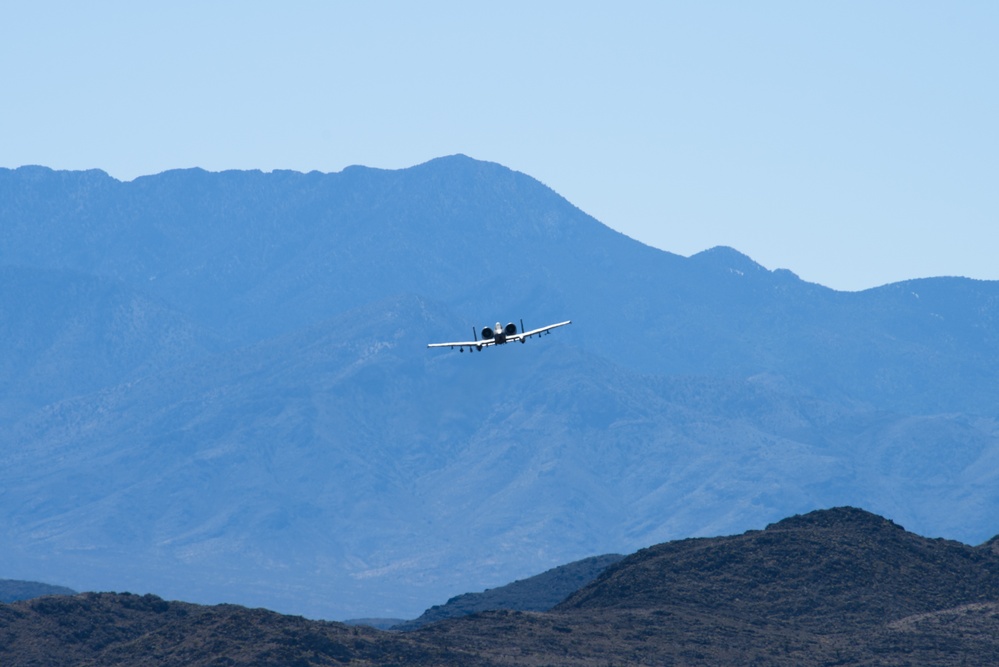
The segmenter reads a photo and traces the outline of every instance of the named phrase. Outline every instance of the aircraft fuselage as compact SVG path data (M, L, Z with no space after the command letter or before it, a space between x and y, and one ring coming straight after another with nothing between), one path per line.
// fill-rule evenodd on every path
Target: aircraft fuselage
M515 336L518 332L517 326L512 322L503 327L500 322L496 322L495 328L483 327L481 334L483 340L490 340L496 344L506 344L508 336Z

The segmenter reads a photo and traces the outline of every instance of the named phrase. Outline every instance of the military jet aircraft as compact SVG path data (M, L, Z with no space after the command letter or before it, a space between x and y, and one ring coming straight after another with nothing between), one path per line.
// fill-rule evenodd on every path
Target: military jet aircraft
M524 344L529 337L551 334L551 330L571 323L571 321L566 321L550 325L529 331L524 331L523 321L521 319L519 332L516 324L510 322L503 328L498 321L494 328L484 327L481 331L481 339L476 335L476 331L473 326L473 341L463 341L428 344L428 348L445 347L453 348L457 346L462 353L466 347L471 351L481 350L485 347L519 341Z

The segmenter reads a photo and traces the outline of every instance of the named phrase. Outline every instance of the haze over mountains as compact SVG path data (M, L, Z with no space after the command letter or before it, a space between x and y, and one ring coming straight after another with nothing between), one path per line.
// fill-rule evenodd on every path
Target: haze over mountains
M0 603L7 603L50 595L73 595L77 593L68 588L35 582L0 579Z
M999 283L952 278L914 280L857 293L836 292L760 266L732 249L718 248L686 258L644 246L600 224L535 180L497 165L454 155L398 172L353 167L336 174L176 171L120 183L101 172L57 172L36 166L0 172L0 346L0 521L6 577L57 582L77 589L130 590L198 602L235 602L324 618L415 615L451 596L504 583L594 554L630 551L669 539L733 533L798 512L844 504L866 507L921 533L976 544L996 535L999 510ZM425 343L468 336L470 327L522 318L529 327L571 318L574 324L538 341L473 354L426 350Z

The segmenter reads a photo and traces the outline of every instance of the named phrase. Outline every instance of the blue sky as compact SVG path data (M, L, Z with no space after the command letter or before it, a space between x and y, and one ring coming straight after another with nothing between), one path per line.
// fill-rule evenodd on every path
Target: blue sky
M41 164L60 169L100 168L123 180L180 167L338 171L351 164L398 169L454 152L497 162L534 176L609 226L651 245L687 256L717 244L733 246L769 268L788 268L807 280L850 291L913 277L952 275L999 280L999 2L492 2L38 2L7 2L0 9L0 167Z

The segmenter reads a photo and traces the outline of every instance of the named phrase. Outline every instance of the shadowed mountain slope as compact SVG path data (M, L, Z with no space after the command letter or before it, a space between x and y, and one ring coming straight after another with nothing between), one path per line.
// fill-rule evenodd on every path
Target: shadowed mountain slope
M707 665L756 664L947 665L992 664L999 656L999 557L959 543L921 538L880 517L852 508L836 508L794 517L742 535L671 542L644 549L609 567L598 579L546 614L491 612L428 626L416 633L450 645L473 646L502 665L535 664L586 665L616 663L643 665L670 664Z
M225 605L206 607L179 602L169 602L152 595L86 593L73 597L49 597L11 605L0 605L0 627L4 627L4 641L0 643L0 661L12 667L43 664L52 667L156 665L160 667L194 667L214 665L250 665L262 667L357 665L426 665L439 664L490 665L465 651L407 640L403 635L376 632L372 629L284 616L267 610Z
M491 610L547 611L593 580L610 565L620 560L624 556L614 554L592 557L557 567L540 574L480 593L466 593L448 600L445 604L432 607L416 619L395 625L391 629L404 631L413 630L433 622Z
M230 605L206 607L129 594L84 594L73 597L53 597L0 606L0 659L6 665L357 665L553 665L584 666L618 664L641 665L823 664L940 666L996 663L999 653L999 558L989 550L917 536L878 516L845 506L794 517L741 535L666 543L642 550L610 566L602 576L550 612L489 611L430 624L413 632L399 633L314 621Z
M868 625L968 604L999 601L999 557L957 542L924 538L907 532L892 522L864 511L844 507L788 518L764 529L734 537L681 540L642 550L609 569L599 580L558 606L559 612L590 608L645 608L690 606L702 610L726 610L722 613L794 622L820 629L832 626Z

